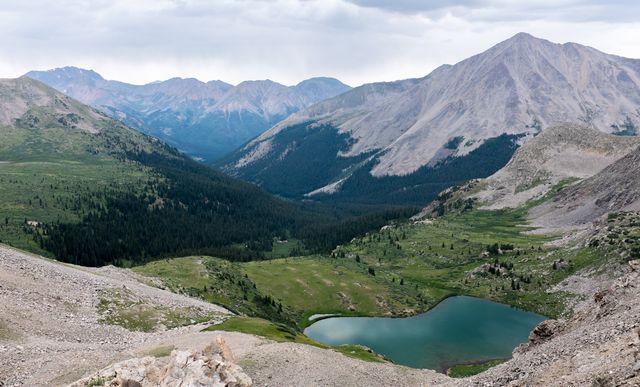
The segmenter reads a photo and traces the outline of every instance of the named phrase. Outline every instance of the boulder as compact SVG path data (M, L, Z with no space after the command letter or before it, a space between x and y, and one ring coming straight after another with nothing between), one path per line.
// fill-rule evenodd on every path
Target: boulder
M216 341L201 351L173 351L168 359L157 359L153 357L147 357L131 359L110 366L89 377L73 383L68 387L85 387L99 383L104 386L115 387L150 387L154 386L165 387L203 387L207 386L222 387L252 387L252 380L235 364L230 350L226 344L220 337Z

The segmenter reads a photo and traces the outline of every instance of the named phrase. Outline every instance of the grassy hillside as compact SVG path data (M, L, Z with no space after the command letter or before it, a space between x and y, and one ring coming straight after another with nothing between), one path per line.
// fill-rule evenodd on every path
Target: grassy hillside
M165 152L154 141L138 134L116 122L105 118L91 109L52 90L30 79L5 80L0 83L0 97L3 102L2 113L8 117L0 126L0 212L3 216L0 229L0 240L33 251L44 253L33 237L39 226L46 223L63 222L78 222L93 208L104 204L103 197L117 193L141 191L158 177L152 170L140 164L126 162L126 152L149 152L154 150Z

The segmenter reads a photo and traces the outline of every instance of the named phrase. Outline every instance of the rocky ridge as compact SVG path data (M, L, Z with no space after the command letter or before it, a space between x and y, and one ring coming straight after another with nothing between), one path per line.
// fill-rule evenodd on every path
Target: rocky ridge
M547 229L556 229L565 227L576 228L582 228L586 227L603 214L619 211L640 211L640 180L636 174L640 169L640 147L625 156L605 168L597 174L561 191L554 199L530 210L530 215L534 225Z
M594 175L640 146L640 137L630 136L614 136L579 124L563 124L548 129L528 141L518 149L508 164L498 172L483 181L481 190L469 196L478 200L487 209L516 208L531 200L538 199L545 195L555 186L561 182L588 178Z

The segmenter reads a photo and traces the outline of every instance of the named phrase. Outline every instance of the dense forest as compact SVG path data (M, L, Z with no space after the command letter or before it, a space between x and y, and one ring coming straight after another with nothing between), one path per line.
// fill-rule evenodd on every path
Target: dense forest
M329 124L319 124L311 121L290 126L284 129L276 136L272 138L271 153L267 156L245 166L237 172L239 177L243 179L256 182L268 192L290 198L303 198L305 194L330 183L335 177L343 173L350 165L365 161L371 154L362 154L355 157L335 157L339 153L348 151L354 143L347 133L339 133L336 127ZM235 163L238 157L242 157L242 149L219 161L217 165L222 166Z
M132 152L127 155L127 159L152 169L158 177L141 192L109 193L100 198L86 201L92 204L81 222L46 222L34 236L42 248L51 252L60 260L82 265L97 266L106 264L125 265L145 262L163 257L199 254L218 256L237 261L264 259L264 253L270 250L274 239L298 238L302 240L307 252L329 251L338 244L346 242L367 231L381 227L392 219L409 216L417 211L414 207L382 208L372 214L360 217L360 210L344 211L331 206L286 201L267 194L256 186L233 179L176 153L172 157L162 153Z

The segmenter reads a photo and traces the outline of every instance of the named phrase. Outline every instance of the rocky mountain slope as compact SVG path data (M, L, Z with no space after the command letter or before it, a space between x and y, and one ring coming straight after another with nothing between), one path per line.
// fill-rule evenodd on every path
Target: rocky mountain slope
M129 125L161 139L196 157L211 161L233 150L295 112L317 102L349 90L348 86L332 78L312 78L290 87L268 80L243 82L235 86L219 81L202 82L192 78L186 79L176 78L144 85L134 85L105 79L94 71L71 67L29 72L26 76L40 81L82 102L104 111Z
M311 171L304 187L308 192L325 193L339 192L352 175L362 179L356 171L363 168L374 177L405 176L422 172L431 167L435 169L450 157L462 159L485 146L488 141L505 133L519 137L520 142L549 127L565 122L576 122L611 133L634 134L640 121L640 60L616 57L576 43L557 44L521 33L485 51L453 65L443 65L422 79L365 85L301 111L269 130L227 159L225 169L243 178L257 182L269 190L277 191L275 171L285 169L291 176L298 173L297 169ZM319 137L325 139L316 153L321 159L314 164L297 162L306 142ZM326 177L316 172L329 169L332 173Z
M506 166L496 173L483 181L481 191L470 196L478 199L486 209L496 209L508 207L517 208L530 200L542 197L560 182L591 177L640 146L640 137L630 136L618 136L607 134L586 126L574 124L564 124L545 130L519 148Z
M536 225L547 228L570 227L583 227L604 214L619 211L640 211L640 180L637 175L640 170L640 147L631 152L593 176L563 190L551 201L543 204L531 210L530 215Z
M598 292L588 294L584 303L577 307L573 316L565 320L549 320L540 324L531 334L528 342L515 350L513 359L482 374L456 384L462 386L520 386L525 385L556 386L636 386L640 384L640 305L640 261L631 261L625 269L625 273L610 285L601 282L602 287ZM566 285L579 280L582 276L575 276L567 281Z

